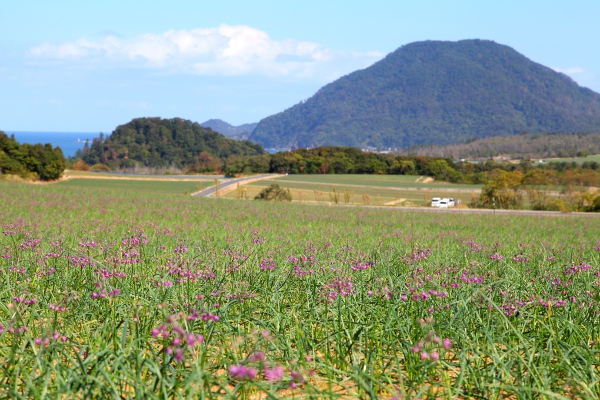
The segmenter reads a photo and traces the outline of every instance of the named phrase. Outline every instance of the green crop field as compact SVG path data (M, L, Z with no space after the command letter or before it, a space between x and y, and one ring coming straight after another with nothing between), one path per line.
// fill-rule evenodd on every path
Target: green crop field
M552 158L545 160L548 162L567 162L569 163L574 162L578 164L582 164L585 162L595 162L600 163L600 155L591 155L586 157L564 158Z
M475 188L480 189L484 185L469 185L453 184L442 182L433 182L425 183L424 181L431 178L420 176L392 175L352 175L290 175L283 177L275 178L274 181L284 184L295 182L304 184L313 183L317 189L319 185L363 186L369 186L393 188L423 188L428 189L432 188L447 189L470 189Z
M595 399L600 398L600 219L575 216L553 217L410 212L391 209L324 207L303 204L209 199L117 187L58 185L31 185L0 182L0 398L70 399L74 398L325 399Z

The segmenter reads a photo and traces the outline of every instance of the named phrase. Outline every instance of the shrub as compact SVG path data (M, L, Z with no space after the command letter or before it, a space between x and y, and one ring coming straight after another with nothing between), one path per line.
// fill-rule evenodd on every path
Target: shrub
M72 166L72 169L78 171L88 171L90 170L90 166L83 161L82 159L78 159Z
M103 164L95 164L89 169L92 171L101 171L110 172L111 170L107 165Z
M272 201L270 200L279 201L291 201L292 199L290 191L282 188L277 184L273 184L267 188L263 189L254 199L257 200L261 200Z

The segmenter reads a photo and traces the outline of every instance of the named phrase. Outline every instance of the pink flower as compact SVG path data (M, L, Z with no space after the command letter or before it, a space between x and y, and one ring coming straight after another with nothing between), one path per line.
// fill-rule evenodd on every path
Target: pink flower
M424 352L421 352L420 356L421 360L425 360L429 359L429 354L427 352L423 351Z
M291 377L294 382L302 383L306 382L305 381L301 373L297 371L291 371L290 374Z
M181 363L183 362L183 356L184 352L183 348L177 348L175 351L174 359L178 362Z
M437 361L439 358L439 353L435 352L432 352L430 355L432 361Z
M246 380L252 380L256 379L257 374L257 370L254 368L250 368L243 365L232 365L230 368L230 374L231 378L235 379Z
M443 347L447 350L448 350L452 347L452 343L450 339L449 338L445 338L443 341Z
M266 356L264 352L257 352L252 354L248 357L248 361L251 362L257 362L264 361L266 358Z
M271 369L267 368L264 369L264 373L266 380L271 381L279 381L283 379L284 371L283 367L281 366L275 366L275 367Z

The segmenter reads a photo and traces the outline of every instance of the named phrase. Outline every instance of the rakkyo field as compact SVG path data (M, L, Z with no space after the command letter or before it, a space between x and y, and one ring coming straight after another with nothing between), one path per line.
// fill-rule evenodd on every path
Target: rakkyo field
M417 398L597 398L600 394L600 217L564 216L550 217L411 212L394 209L194 198L144 189L134 190L3 183L0 192L1 249L0 267L0 398L239 398L386 399Z

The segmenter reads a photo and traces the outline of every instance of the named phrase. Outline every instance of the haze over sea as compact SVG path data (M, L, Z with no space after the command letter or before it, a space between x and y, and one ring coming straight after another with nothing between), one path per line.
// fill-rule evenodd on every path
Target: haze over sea
M8 130L4 131L9 135L14 134L16 140L20 143L26 143L33 144L40 143L44 144L49 143L54 147L58 146L61 148L65 157L70 157L75 156L76 151L83 148L86 140L92 140L100 135L99 133L81 132L40 132L12 131Z

